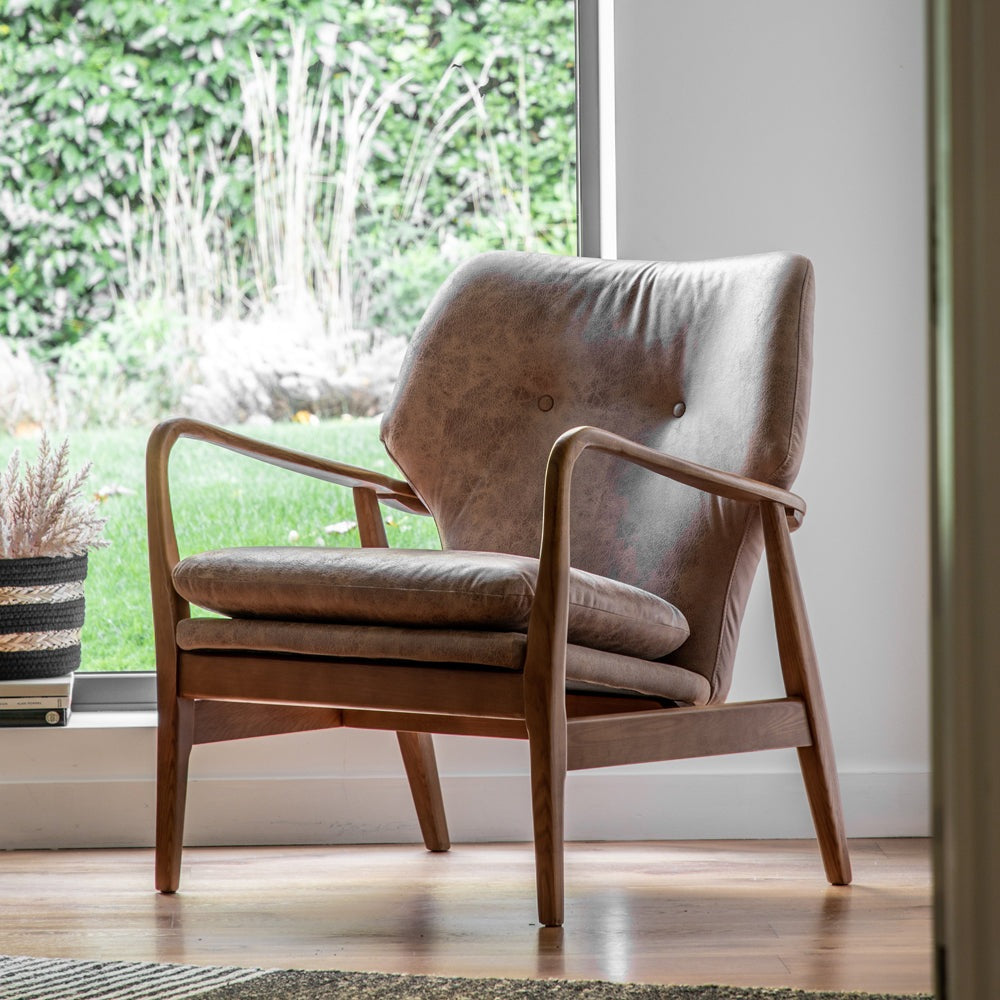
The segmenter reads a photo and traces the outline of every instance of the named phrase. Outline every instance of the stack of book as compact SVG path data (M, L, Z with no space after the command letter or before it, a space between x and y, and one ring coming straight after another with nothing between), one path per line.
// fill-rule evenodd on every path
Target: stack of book
M0 727L27 726L65 726L70 715L74 673L48 678L35 678L11 680L0 680Z

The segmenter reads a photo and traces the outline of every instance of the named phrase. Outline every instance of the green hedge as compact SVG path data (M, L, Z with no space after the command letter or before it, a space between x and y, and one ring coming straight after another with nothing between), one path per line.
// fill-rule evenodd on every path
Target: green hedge
M516 3L505 0L394 0L58 0L8 0L0 25L0 334L29 338L41 353L56 354L62 345L75 342L112 313L116 294L125 280L125 262L115 217L123 198L138 208L144 130L157 141L174 125L194 148L233 142L230 170L237 181L226 189L228 217L234 227L251 225L252 171L248 140L241 133L240 82L249 70L251 45L266 61L284 59L290 49L290 22L301 23L342 75L350 59L359 59L380 85L410 73L409 91L383 122L359 224L358 256L392 255L380 223L403 170L403 155L426 97L451 63L461 63L476 77L485 60L493 61L483 93L500 159L512 179L530 177L532 226L537 247L566 252L573 247L574 113L572 1L556 0ZM464 220L474 219L476 204L454 206L456 191L483 153L473 134L453 143L441 156L427 191L428 212L456 214L459 237ZM328 46L335 27L338 36L335 50Z

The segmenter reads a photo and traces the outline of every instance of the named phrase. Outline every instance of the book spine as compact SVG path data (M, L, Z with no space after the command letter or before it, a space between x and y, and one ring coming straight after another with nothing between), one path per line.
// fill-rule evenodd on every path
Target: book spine
M45 727L66 725L70 712L66 707L56 709L15 709L0 711L0 728L24 726L34 726Z
M0 680L0 699L12 697L71 697L74 681L73 674L67 677L40 679Z
M66 696L25 696L0 697L0 712L18 709L64 709L70 707L70 698Z

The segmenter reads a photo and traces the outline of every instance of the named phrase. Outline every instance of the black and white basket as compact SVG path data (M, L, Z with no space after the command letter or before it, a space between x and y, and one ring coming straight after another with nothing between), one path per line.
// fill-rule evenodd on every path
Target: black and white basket
M84 582L87 572L87 555L67 557L46 557L15 559L0 559L0 680L55 677L73 672L80 666L80 640L85 611Z

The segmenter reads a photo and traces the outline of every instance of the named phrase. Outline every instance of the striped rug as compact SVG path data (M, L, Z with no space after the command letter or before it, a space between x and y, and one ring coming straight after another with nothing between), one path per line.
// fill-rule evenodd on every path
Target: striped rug
M466 979L356 972L271 970L144 963L74 961L0 956L0 1000L212 1000L932 1000L928 997L859 993L809 993L785 989L766 989L714 986L667 986L586 981L488 979Z
M265 970L147 963L92 962L0 956L0 1000L183 1000L187 998L202 998L219 988L246 984L267 974Z

